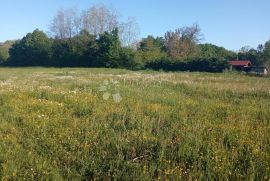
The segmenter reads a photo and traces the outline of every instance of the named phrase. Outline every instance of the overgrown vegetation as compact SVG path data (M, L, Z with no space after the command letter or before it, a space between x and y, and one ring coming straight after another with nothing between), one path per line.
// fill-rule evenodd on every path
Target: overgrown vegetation
M1 44L0 42L0 64L6 61L7 61L7 60L9 57L9 50L14 43L14 41L7 41Z
M140 180L164 179L175 180L265 180L270 179L270 84L269 77L251 77L238 74L182 73L138 72L116 69L92 69L18 68L12 69L2 68L0 72L0 180L89 180L93 179Z

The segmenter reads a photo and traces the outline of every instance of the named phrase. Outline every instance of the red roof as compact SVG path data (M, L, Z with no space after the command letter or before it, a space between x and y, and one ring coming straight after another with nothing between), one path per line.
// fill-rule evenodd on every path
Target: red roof
M248 60L232 60L234 61L229 61L230 64L234 66L251 66L251 62Z

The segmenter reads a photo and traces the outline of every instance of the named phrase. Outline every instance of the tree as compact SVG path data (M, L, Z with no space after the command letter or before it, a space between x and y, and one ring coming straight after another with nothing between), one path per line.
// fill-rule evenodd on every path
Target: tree
M64 39L54 39L52 46L52 58L53 66L58 66L62 67L67 66L71 66L72 62L71 62L73 57L72 56L72 47L69 41Z
M1 63L5 62L7 58L5 54L1 48L0 51L0 63Z
M107 32L105 32L102 34L100 34L99 38L97 41L98 48L97 57L98 59L97 66L108 67L121 67L122 65L120 58L121 44L120 40L119 39L118 30L116 27L111 33Z
M200 40L201 35L200 32L200 28L198 24L193 24L192 26L179 28L174 31L168 31L165 35L165 46L167 51L169 55L172 59L185 59L189 57L194 55L197 52L196 45Z
M139 32L139 27L137 23L135 18L133 18L129 17L127 21L128 22L124 22L119 25L119 32L122 45L123 46L136 49L136 44L138 40Z
M266 65L267 66L270 68L270 40L268 40L264 45L263 52L262 50L264 62Z
M119 14L116 10L101 3L102 4L97 4L84 11L79 14L77 10L73 8L74 9L62 9L58 10L53 19L49 27L50 33L54 38L59 39L68 39L72 45L71 39L78 34L83 31L87 31L88 33L97 37L101 34L105 32L111 33L115 28L118 28L119 32L120 39L123 46L135 48L139 32L138 24L136 22L135 18L129 17L126 22L119 22Z
M82 27L83 29L88 31L91 34L98 36L103 33L106 32L110 33L113 30L118 27L119 23L118 16L117 12L112 8L110 8L106 6L103 4L96 4L89 9L83 12L81 16L82 23Z
M70 39L74 36L80 32L81 28L81 22L76 9L71 9L63 10L65 9L61 9L59 10L58 10L52 21L51 25L49 27L50 30L52 35L57 39Z
M79 56L83 56L87 50L88 48L89 43L95 41L96 39L96 37L95 36L90 34L88 31L84 30L82 30L79 34L73 37L72 40L73 46L72 44L73 49L73 53L78 55Z
M52 43L51 39L49 39L45 33L37 29L32 32L33 33L28 33L22 40L14 42L16 43L12 45L12 46L9 51L10 57L8 61L9 66L10 65L21 66L46 66L50 64L51 50Z
M266 61L263 54L264 50L263 51L264 47L261 45L259 45L257 49L252 48L248 46L246 46L242 47L238 53L238 58L241 60L250 60L252 63L252 65L257 66L262 66L265 62Z
M7 41L1 44L0 45L0 63L2 63L6 62L6 61L9 57L9 50L11 46L16 42L13 41Z
M140 60L141 58L141 64L144 64L148 62L156 61L162 59L163 59L167 56L165 51L164 40L162 37L156 37L156 38L150 35L147 37L142 39L139 45L138 53L139 57Z
M143 68L142 67L142 66L138 60L137 59L136 54L136 50L132 49L134 48L123 47L120 52L120 59L122 66L123 67L134 70L137 69Z
M212 59L229 60L235 59L237 56L237 54L235 52L227 50L225 48L210 44L202 44L198 45L199 50L198 57L205 59Z
M97 46L96 36L92 35L87 31L86 30L82 30L79 34L74 37L73 36L72 42L73 44L72 45L73 51L72 49L74 59L77 61L77 65L80 66L93 66L94 63L96 59L96 56L98 45Z
M154 37L150 35L147 37L142 39L142 41L140 43L139 50L146 51L164 51L165 49L164 43L164 39L162 37L158 37L154 38Z

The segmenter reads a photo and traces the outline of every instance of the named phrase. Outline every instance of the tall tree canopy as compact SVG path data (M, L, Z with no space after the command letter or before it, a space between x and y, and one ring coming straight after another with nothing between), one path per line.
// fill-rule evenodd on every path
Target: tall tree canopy
M51 25L49 27L50 30L52 35L56 38L59 39L66 39L71 38L77 34L78 34L81 29L81 21L80 21L78 13L76 9L69 9L63 10L65 9L61 9L59 10L58 10L52 21Z
M210 59L214 58L226 60L228 61L229 60L236 59L237 55L235 52L224 49L226 48L221 47L211 44L199 44L198 47L199 50L198 57L200 57L204 59Z
M147 37L142 39L139 45L138 52L139 55L142 62L143 63L151 61L154 61L165 58L166 56L164 41L165 40L161 37L156 37L156 38L150 35Z
M9 50L11 46L16 42L13 41L7 41L5 42L0 44L0 63L2 63L6 62L9 57Z
M98 65L108 67L117 67L121 66L120 54L121 48L121 43L119 39L118 33L118 29L116 27L111 33L107 32L105 32L102 34L100 34L100 36L98 40L97 39L98 50L97 54L98 58Z
M137 24L135 18L129 17L127 21L121 22L119 17L119 13L113 8L102 4L103 3L94 5L88 9L81 12L79 12L75 9L62 9L58 10L53 19L49 27L50 33L54 38L59 39L68 39L71 41L72 38L78 34L83 31L87 31L88 33L97 37L105 32L111 33L116 27L120 31L118 32L122 45L129 47L134 47L138 37L139 33L139 29Z
M263 52L265 48L263 45L259 45L257 49L252 48L248 46L246 46L242 47L238 53L238 59L243 60L250 60L254 66L260 66L264 65L266 61L265 58L264 52Z
M189 57L194 55L197 51L197 47L196 45L200 40L201 35L200 30L201 32L199 25L197 24L193 24L192 26L179 28L174 31L168 31L165 35L165 46L170 57L174 59L185 59Z
M264 62L270 69L270 40L269 40L264 44L263 51L263 56Z
M87 10L83 12L81 16L82 24L82 28L86 30L91 34L95 35L96 36L105 32L111 33L110 32L119 26L119 17L117 11L104 5L105 4L96 4Z
M51 53L52 40L48 38L46 34L42 31L41 31L37 29L32 32L33 33L28 33L22 40L18 41L17 40L15 44L13 44L9 51L10 56L9 63L10 63L17 66L45 66L49 64Z

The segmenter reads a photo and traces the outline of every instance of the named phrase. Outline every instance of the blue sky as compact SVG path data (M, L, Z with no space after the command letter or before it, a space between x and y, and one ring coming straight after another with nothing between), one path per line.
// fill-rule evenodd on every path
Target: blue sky
M0 17L1 22L0 29L0 42L12 39L17 39L23 37L26 33L31 32L36 28L47 31L51 20L56 11L61 8L76 8L80 10L89 8L91 5L102 2L113 7L119 11L122 19L126 19L128 16L135 17L140 27L140 37L144 37L150 34L157 36L163 36L167 30L173 30L178 27L192 25L195 21L200 25L204 38L203 43L212 43L224 47L228 49L237 51L243 46L247 45L255 48L260 44L265 42L270 39L270 0L165 0L138 0L134 1L120 0L104 0L100 1L96 0L0 0Z

